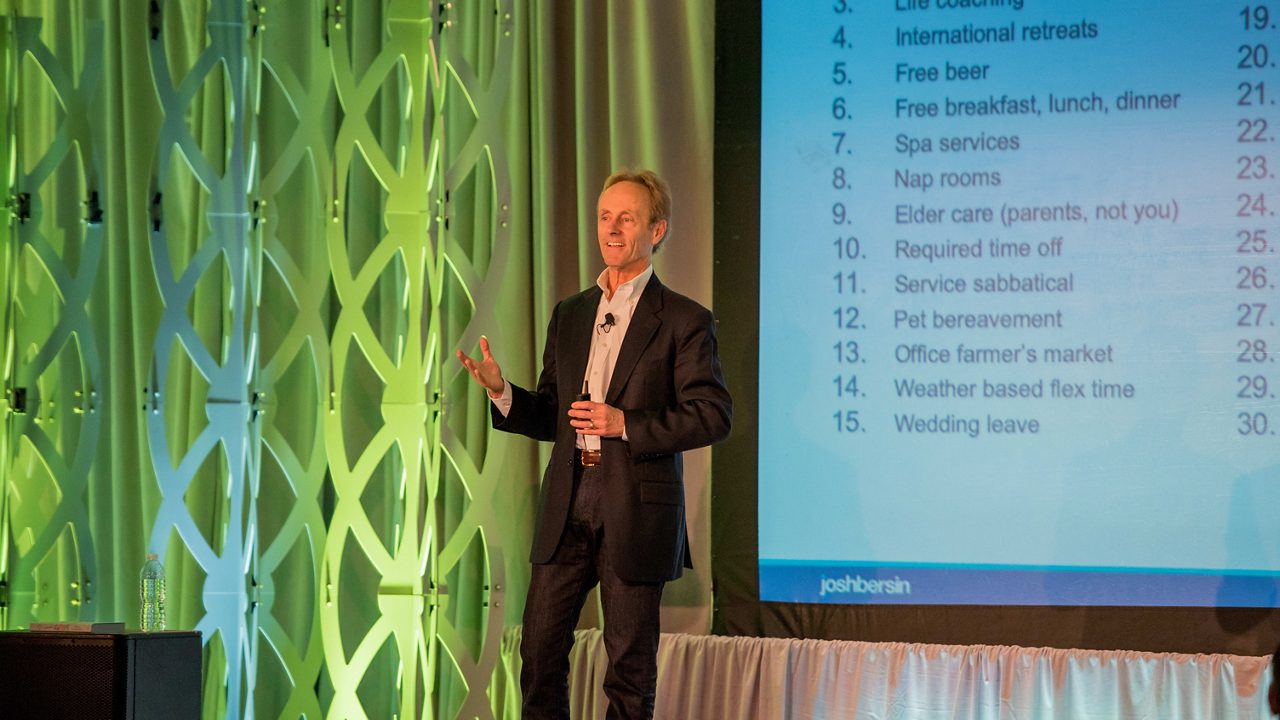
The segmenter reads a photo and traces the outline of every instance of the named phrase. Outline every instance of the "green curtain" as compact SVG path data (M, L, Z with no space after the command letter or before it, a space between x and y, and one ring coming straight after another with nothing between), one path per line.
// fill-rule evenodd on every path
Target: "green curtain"
M672 239L654 264L666 283L710 305L712 8L709 3L481 0L448 4L282 0L235 2L14 0L3 21L6 146L0 147L14 218L2 232L5 352L4 494L0 495L0 627L58 620L137 620L137 573L148 550L164 554L169 580L169 626L206 630L204 716L517 717L518 632L528 572L526 557L545 446L488 430L488 402L451 359L455 346L473 353L484 332L514 382L534 384L549 312L558 299L590 284L600 269L591 220L600 181L618 165L650 166L671 180L676 197ZM696 453L687 463L697 572L668 589L670 629L702 631L710 625L706 457ZM382 263L358 296L339 270ZM374 65L383 73L371 98L351 93ZM392 46L423 48L409 61L380 66ZM237 38L234 51L211 61L208 49L217 37ZM388 452L356 462L362 448L390 437ZM234 378L206 374L211 366L243 368ZM188 482L178 495L160 488L177 476ZM180 82L194 72L208 74L188 90ZM181 153L163 140L190 136ZM174 290L193 266L188 293Z

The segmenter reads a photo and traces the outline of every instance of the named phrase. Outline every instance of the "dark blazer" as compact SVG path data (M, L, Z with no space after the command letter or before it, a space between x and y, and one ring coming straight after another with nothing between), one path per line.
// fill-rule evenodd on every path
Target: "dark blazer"
M652 582L676 579L690 563L685 519L681 453L722 440L730 431L732 405L719 365L714 319L711 312L696 302L666 288L654 274L643 290L627 329L604 402L624 412L627 438L601 438L602 460L597 477L606 483L603 526L610 541L604 546L621 579L633 582ZM567 411L582 387L601 290L594 287L561 301L554 310L547 333L542 372L535 393L513 385L512 405L506 418L494 408L492 418L494 428L555 443L543 477L530 558L533 563L549 563L557 547L571 509L576 442Z

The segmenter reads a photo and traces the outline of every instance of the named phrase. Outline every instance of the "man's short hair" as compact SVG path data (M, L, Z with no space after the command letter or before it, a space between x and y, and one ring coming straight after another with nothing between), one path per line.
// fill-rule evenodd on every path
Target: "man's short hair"
M669 185L655 173L649 170L640 170L623 169L613 172L604 182L601 192L622 181L636 183L644 188L649 198L649 227L659 221L666 221L667 225L662 236L653 249L655 253L662 247L669 232L672 201Z

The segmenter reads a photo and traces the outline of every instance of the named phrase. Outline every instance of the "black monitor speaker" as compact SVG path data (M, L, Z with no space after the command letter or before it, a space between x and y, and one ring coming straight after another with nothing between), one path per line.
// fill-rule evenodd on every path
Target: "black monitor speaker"
M200 717L201 671L201 641L199 632L122 633L114 634L0 632L0 715L9 720L72 718L79 720L176 720Z

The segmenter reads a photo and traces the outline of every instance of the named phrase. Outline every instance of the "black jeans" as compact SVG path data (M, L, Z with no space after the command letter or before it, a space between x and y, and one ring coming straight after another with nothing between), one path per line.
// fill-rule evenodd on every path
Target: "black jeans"
M603 686L609 705L606 717L612 720L645 720L652 719L657 677L657 651L660 632L659 611L663 583L630 583L619 578L604 551L610 540L598 509L608 500L602 496L597 468L580 468L575 475L575 495L570 519L550 564L534 564L523 618L521 682L524 720L567 720L569 716L568 672L574 629L589 591L599 582L604 622L603 637L609 661Z

